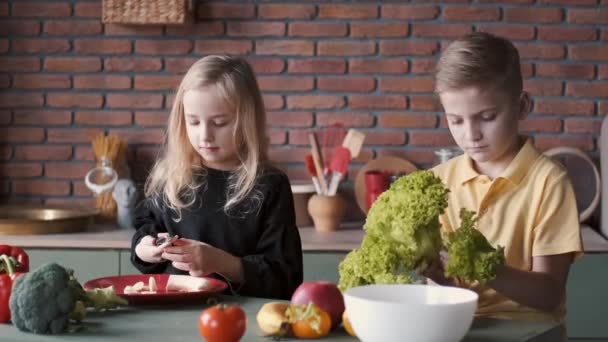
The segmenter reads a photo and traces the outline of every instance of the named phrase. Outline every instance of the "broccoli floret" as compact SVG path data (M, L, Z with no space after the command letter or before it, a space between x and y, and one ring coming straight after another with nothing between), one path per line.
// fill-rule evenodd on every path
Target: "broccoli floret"
M100 290L85 291L73 275L73 271L67 269L55 263L47 263L28 273L23 274L15 280L9 301L12 322L19 330L41 334L56 334L66 331L70 319L79 321L84 318L87 306L93 306L97 309L101 308L105 309L127 304L126 300L115 295L113 288L108 288Z
M483 284L495 278L498 266L504 264L505 260L504 253L504 247L499 246L495 248L491 246L483 234L476 229L475 226L477 219L474 212L462 208L460 212L461 226L453 232L446 233L446 244L448 255L448 262L445 269L446 276L459 276L470 282L476 280Z

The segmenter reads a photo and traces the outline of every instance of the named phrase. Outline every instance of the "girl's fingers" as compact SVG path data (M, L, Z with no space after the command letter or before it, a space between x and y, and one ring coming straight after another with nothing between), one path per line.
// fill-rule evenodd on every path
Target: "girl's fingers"
M162 258L172 261L177 262L182 262L182 263L186 262L190 262L191 257L187 254L180 254L170 253L166 251L162 253Z
M179 262L173 261L175 262L172 262L173 267L180 270L189 272L191 267L191 264L189 263Z

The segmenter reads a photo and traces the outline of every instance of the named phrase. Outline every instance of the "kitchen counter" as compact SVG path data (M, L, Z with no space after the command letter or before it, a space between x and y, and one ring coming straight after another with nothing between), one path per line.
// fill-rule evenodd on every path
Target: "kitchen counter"
M17 341L29 342L42 341L124 341L194 341L198 342L202 340L198 332L197 319L205 305L200 305L127 308L103 313L89 313L85 321L85 331L57 336L48 336L25 333L18 331L14 326L0 324L0 334L2 341L10 342ZM473 325L463 341L467 342L482 341L510 341L551 342L559 340L560 326L556 324L524 321L500 320L484 320L474 321ZM271 341L263 336L257 325L255 317L261 306L270 300L260 298L242 297L221 297L223 301L240 304L246 312L248 323L246 334L240 341L247 342L253 341L266 342ZM321 341L358 341L339 328ZM281 339L281 341L303 341L294 339Z
M63 234L33 235L0 235L0 240L4 244L16 245L27 248L95 249L129 249L133 231L120 229L110 225L96 225L87 231L77 233ZM361 222L344 223L336 232L326 233L318 232L312 227L305 227L299 228L304 251L346 252L359 247L364 234ZM583 225L581 230L585 252L589 253L608 252L608 241L589 226Z

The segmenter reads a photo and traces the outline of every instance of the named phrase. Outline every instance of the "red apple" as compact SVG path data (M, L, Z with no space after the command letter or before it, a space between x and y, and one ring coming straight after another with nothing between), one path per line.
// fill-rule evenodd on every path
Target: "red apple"
M332 329L340 324L342 319L342 315L345 309L343 297L341 292L334 283L327 281L308 281L302 283L295 291L291 299L291 304L302 304L306 305L311 302L329 314L331 318Z

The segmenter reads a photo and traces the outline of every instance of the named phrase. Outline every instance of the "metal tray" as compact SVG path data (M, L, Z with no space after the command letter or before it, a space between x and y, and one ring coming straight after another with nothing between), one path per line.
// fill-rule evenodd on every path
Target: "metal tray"
M68 233L77 232L87 230L94 220L95 215L99 212L95 209L43 205L4 205L0 207L0 235L26 235L45 234Z

